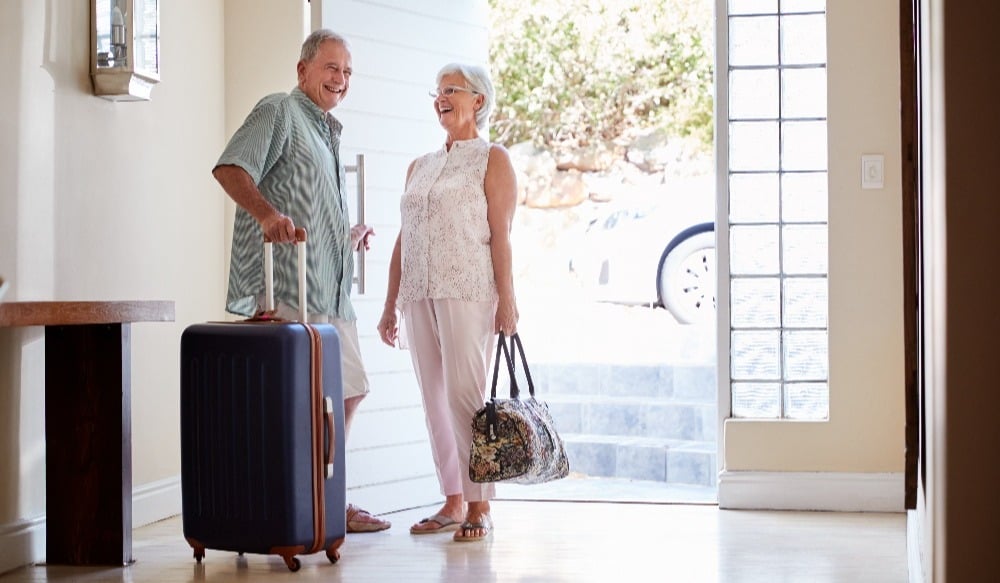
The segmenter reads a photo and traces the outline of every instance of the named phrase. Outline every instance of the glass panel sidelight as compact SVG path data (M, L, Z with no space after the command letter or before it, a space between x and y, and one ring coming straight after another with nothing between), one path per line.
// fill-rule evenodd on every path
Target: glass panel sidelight
M750 122L733 122L730 126L730 166L732 170L778 170L780 157L779 124L775 121L752 121Z
M732 321L734 326L749 328L776 328L780 326L781 312L780 308L781 286L781 279L775 278L743 278L732 280Z
M810 173L787 173L781 176L781 219L786 223L809 222L826 222L828 215L828 184L826 172L814 172Z
M793 118L821 118L826 116L827 108L827 95L826 72L824 68L816 67L809 68L786 69L781 72L781 109L783 115Z
M782 393L780 383L753 383L733 382L732 387L732 416L738 418L775 419L779 417L781 409L781 397Z
M825 1L810 0L729 0L728 29L727 118L720 120L727 159L729 268L730 382L732 416L744 418L823 421L829 418L828 265L828 184L826 38Z
M780 87L778 71L773 69L750 69L746 70L734 71L730 74L730 95L729 110L731 119L775 119L779 116L778 105Z
M826 29L825 14L816 14L785 16L780 17L780 58L783 65L826 64Z
M827 419L829 415L829 396L827 383L786 383L784 387L784 417L788 419L817 421Z
M782 323L785 328L819 328L826 329L828 324L828 294L826 278L818 277L805 277L801 278L788 278L784 280L782 299Z
M731 64L741 66L773 66L778 64L779 50L778 17L770 17L748 16L750 17L735 17L730 19L729 39L729 56Z
M779 217L779 175L775 173L760 173L756 174L731 174L729 181L730 203L729 210L730 221L734 224L740 223L777 222Z

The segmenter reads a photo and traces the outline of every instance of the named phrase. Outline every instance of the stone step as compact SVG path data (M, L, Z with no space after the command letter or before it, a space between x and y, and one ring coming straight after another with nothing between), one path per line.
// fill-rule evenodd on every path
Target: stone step
M575 433L562 433L570 464L571 472L593 477L610 477L663 482L673 484L685 484L712 487L716 487L717 467L717 447L715 441L686 441L633 437L582 435Z
M685 401L674 399L639 397L612 397L588 395L571 395L559 394L544 398L560 432L606 436L683 440L692 441L715 441L717 437L717 406L715 402Z
M553 395L600 395L612 397L627 396L657 398L673 398L698 402L715 403L717 392L715 366L628 365L601 363L573 364L544 363L529 365L537 396L542 397ZM520 389L527 389L522 375L518 381Z

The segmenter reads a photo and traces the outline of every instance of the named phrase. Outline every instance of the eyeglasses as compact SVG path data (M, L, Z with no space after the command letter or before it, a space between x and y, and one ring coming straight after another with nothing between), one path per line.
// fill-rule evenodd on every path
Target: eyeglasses
M480 94L477 91L463 87L462 87L452 85L434 90L428 92L429 96L436 99L441 96L451 97L457 92L466 92L475 95Z

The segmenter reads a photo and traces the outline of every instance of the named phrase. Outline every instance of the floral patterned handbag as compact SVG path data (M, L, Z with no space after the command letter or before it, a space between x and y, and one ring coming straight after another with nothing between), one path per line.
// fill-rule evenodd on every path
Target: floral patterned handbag
M472 422L473 433L469 469L470 479L475 482L510 482L522 484L538 484L566 477L570 471L564 444L557 431L546 404L535 397L535 391L520 338L516 333L511 335L509 352L504 335L501 331L498 337L490 400L474 416ZM503 353L510 378L510 398L496 398L501 353ZM513 363L519 351L530 396L526 399L520 399Z

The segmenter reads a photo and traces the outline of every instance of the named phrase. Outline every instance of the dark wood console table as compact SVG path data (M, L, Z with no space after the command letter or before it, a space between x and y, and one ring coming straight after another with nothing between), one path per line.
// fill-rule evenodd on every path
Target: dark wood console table
M45 326L46 535L46 563L70 565L126 565L132 562L132 485L130 379L130 323L174 321L174 301L59 302L59 301L0 303L0 327Z

